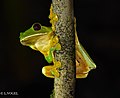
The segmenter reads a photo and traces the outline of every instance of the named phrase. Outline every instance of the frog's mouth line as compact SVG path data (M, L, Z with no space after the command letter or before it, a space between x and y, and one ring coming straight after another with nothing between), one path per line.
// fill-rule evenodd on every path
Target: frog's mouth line
M40 33L38 34L34 34L26 37L20 40L21 44L24 45L28 46L35 43L40 37L40 36L44 36L48 34L49 33Z

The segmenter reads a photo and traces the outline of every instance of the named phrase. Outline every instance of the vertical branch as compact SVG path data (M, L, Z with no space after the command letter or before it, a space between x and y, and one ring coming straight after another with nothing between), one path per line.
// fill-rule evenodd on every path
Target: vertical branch
M56 34L59 38L59 42L61 45L61 50L55 53L55 59L61 62L61 67L57 70L59 70L60 76L59 78L55 78L54 83L54 88L55 98L74 98L75 80L75 48L75 42L74 27L74 23L73 6L73 0L52 0L53 10L54 13L57 14L58 18L58 20L55 26L56 30Z

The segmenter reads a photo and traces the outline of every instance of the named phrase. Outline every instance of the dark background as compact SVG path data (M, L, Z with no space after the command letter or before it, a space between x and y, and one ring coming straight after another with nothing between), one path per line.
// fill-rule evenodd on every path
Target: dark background
M54 80L44 77L41 72L43 66L48 65L44 58L42 54L27 47L22 46L19 41L19 35L21 31L24 31L31 27L34 22L39 22L43 25L50 26L49 19L48 20L49 10L51 0L1 0L0 2L1 12L0 17L1 15L0 22L1 26L0 27L0 92L18 92L19 95L16 97L23 98L36 98L37 96L40 98L48 98L53 88L53 84ZM79 37L80 42L81 42L96 64L97 68L89 73L89 76L85 79L76 79L76 98L119 98L120 82L119 70L120 54L120 15L119 16L120 10L120 3L115 0L74 0L74 8L75 16L77 20L77 29ZM0 94L0 98L2 97Z

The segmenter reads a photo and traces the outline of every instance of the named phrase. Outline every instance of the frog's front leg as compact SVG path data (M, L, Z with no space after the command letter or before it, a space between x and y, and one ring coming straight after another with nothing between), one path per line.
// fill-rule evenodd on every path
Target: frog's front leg
M50 44L51 48L50 47L49 55L47 56L45 56L45 58L48 62L49 63L53 62L53 65L43 67L42 70L42 72L45 76L50 78L59 77L58 67L59 69L61 67L61 63L55 59L54 55L54 51L57 50L61 50L61 45L57 42L59 42L59 40L57 36L54 36ZM53 12L53 7L51 3L50 11L50 15L49 16L50 22L52 25L52 27L51 27L54 33L55 31L55 25L58 20L58 16Z

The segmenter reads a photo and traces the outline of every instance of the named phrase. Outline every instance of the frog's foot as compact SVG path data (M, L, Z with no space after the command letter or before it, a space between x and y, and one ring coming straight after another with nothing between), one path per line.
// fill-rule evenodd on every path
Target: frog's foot
M76 78L86 78L88 75L88 73L84 72L86 73L76 73Z
M57 50L61 50L61 46L59 42L58 44L59 41L58 36L55 36L52 41L52 47L54 47L56 51Z
M55 66L51 66L53 65L49 66L45 66L42 68L42 72L45 76L50 78L59 77L59 73Z
M84 65L85 64L81 65L77 62L77 59L76 61L76 78L86 78L88 74L88 73L90 70L90 68L89 67Z
M76 70L76 78L85 78L89 75L88 74L89 71L87 70L83 71L85 70L81 70L81 68L77 67Z
M53 7L51 3L50 11L50 15L49 16L50 22L52 25L52 30L55 31L55 25L58 20L58 16L53 12Z

